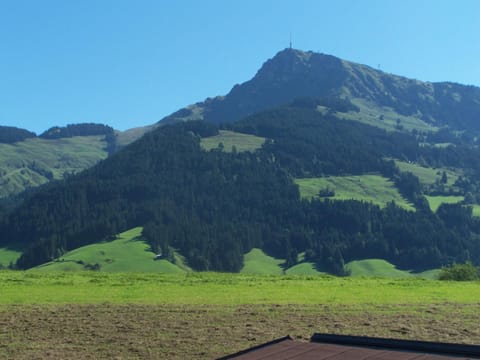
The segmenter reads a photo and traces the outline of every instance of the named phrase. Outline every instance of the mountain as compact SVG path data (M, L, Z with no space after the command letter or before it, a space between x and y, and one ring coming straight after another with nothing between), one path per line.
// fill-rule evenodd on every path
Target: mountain
M225 97L210 99L174 113L153 127L130 131L126 137L131 141L139 134L146 134L85 171L44 186L13 208L0 208L0 247L23 250L15 266L24 270L60 258L64 253L85 245L115 239L116 234L142 226L142 235L154 252L173 262L175 253L183 256L188 266L196 270L238 271L242 268L244 255L255 248L284 261L288 268L303 262L313 263L318 270L345 275L344 263L369 258L384 259L404 269L424 270L467 260L480 263L480 218L475 216L480 206L480 152L476 137L477 88L451 84L430 84L395 76L325 55L286 49L265 63L253 79L235 87Z
M92 165L106 156L104 149L109 153L129 144L159 126L176 122L201 119L217 123L236 121L246 116L300 99L345 99L354 106L342 112L342 117L391 130L433 132L445 127L466 132L464 136L475 138L480 130L477 115L480 110L480 88L450 83L427 83L385 73L367 66L346 61L333 56L291 49L285 49L266 62L252 79L234 87L227 95L215 97L184 108L149 126L133 128L123 132L115 132L115 141L109 138L106 144L85 141L86 147L74 152L69 151L70 144L50 142L31 141L36 135L25 130L21 135L19 129L15 130L19 147L5 146L1 143L11 143L15 137L9 134L13 128L0 127L0 145L5 158L18 160L10 161L0 159L0 181L3 185L0 191L0 198L16 194L54 179L61 179L64 173L78 172ZM62 138L73 139L68 135L80 130L67 127L61 129L55 126L38 137L43 139ZM319 109L328 110L328 104L319 104ZM65 152L68 164L60 160ZM91 147L100 150L94 152L87 149ZM51 152L49 145L57 150ZM4 135L10 140L1 140Z
M452 83L429 83L390 74L362 65L347 61L328 55L291 49L285 49L266 62L252 79L239 85L235 85L227 95L211 98L182 109L162 119L160 123L169 123L181 120L201 119L217 123L232 122L257 112L291 102L296 98L307 97L320 98L331 97L348 99L360 108L361 116L354 116L355 120L393 129L402 125L407 129L430 130L445 126L458 130L480 130L478 115L480 111L480 88Z

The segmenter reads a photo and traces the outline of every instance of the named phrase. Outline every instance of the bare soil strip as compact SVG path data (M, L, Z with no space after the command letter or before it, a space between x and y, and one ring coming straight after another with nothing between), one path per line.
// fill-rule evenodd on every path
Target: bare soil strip
M113 305L109 304L95 305L9 305L0 307L0 358L15 359L211 359L280 337L289 335L298 340L308 340L314 332L373 336L476 344L480 344L480 304L463 305L447 303L427 306L397 305L381 306L363 311L361 307L338 306L266 305L219 306L183 305Z

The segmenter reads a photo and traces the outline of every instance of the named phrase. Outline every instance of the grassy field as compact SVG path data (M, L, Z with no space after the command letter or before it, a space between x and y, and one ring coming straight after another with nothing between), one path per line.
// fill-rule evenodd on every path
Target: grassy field
M222 143L224 147L224 151L231 152L234 145L238 152L244 151L254 151L258 149L262 146L265 141L265 138L229 131L224 130L220 130L218 135L206 138L202 138L201 143L202 148L207 151L218 148L219 144Z
M96 264L100 265L100 270L108 272L127 272L131 271L140 272L150 272L177 273L184 272L185 267L179 258L179 266L171 263L166 260L154 260L155 255L150 249L149 245L144 242L141 238L141 234L142 228L138 227L130 230L119 235L117 239L113 241L85 246L67 253L56 261L50 262L35 268L29 271L74 271L83 270Z
M384 206L389 202L393 200L398 205L408 210L414 210L413 205L403 198L390 180L378 175L364 175L360 176L353 176L331 177L315 178L295 179L296 184L299 186L300 193L303 198L308 198L317 197L320 189L328 188L335 190L335 195L329 199L342 200L347 200L351 199L369 202L380 206Z
M420 273L413 273L409 271L401 270L397 269L393 264L381 259L367 259L365 260L359 260L350 262L345 265L346 269L350 271L350 276L356 277L360 276L367 277L401 278L419 277L429 279L436 279L440 270L431 270Z
M462 196L427 196L429 195L425 196L428 201L430 207L433 212L437 212L436 211L440 205L444 203L451 204L458 203L462 201L463 201L464 197Z
M186 273L180 274L140 273L72 272L27 272L0 271L0 281L2 288L1 304L96 304L100 303L123 304L135 303L142 304L192 304L229 305L252 304L322 304L335 306L352 305L360 305L367 308L382 304L425 304L436 302L478 303L480 296L480 282L448 282L415 278L393 279L320 276L286 276L212 273Z
M196 273L172 274L87 272L23 272L1 271L0 276L1 291L0 304L0 357L20 359L75 358L123 358L211 359L287 335L301 341L306 340L315 332L469 343L478 343L480 339L480 284L475 282L457 283L412 278L396 279L338 278L326 276L290 276Z
M396 160L395 163L401 171L406 172L410 172L417 176L422 184L431 185L435 183L436 181L441 179L444 170L447 176L447 181L446 186L451 187L462 173L461 170L455 170L444 168L433 168L423 167L417 164L410 163Z
M103 140L104 136L88 136L49 140L35 138L12 144L0 144L0 197L18 193L27 188L40 185L49 181L47 173L51 172L54 179L61 179L64 173L78 172L93 165L100 160L107 157L107 153L104 149L107 143Z

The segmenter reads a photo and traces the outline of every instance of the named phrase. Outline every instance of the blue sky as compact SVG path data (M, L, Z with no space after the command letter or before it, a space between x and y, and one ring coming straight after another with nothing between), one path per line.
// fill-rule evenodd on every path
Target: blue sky
M480 1L472 0L297 0L293 1L271 0L190 1L144 0L0 0L0 124L21 127L40 133L52 126L83 122L106 123L120 130L153 123L179 108L212 96L226 94L234 84L243 82L253 77L263 62L288 45L291 31L295 48L320 52L380 68L384 71L428 81L451 81L480 86L480 46L478 40L480 32Z

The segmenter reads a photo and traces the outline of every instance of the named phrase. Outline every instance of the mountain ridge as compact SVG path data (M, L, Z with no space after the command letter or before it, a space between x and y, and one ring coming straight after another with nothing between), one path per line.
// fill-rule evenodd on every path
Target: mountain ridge
M381 107L391 108L400 115L414 117L421 121L438 127L447 126L464 131L468 126L476 131L480 130L480 123L476 121L476 114L480 109L480 88L470 85L463 85L451 82L426 82L380 71L369 66L348 61L329 55L287 48L279 52L272 58L266 61L251 79L236 85L224 96L217 96L185 107L161 119L156 125L166 124L187 120L207 120L215 123L232 122L256 112L286 104L298 97L337 97L348 98L354 102L366 102Z

